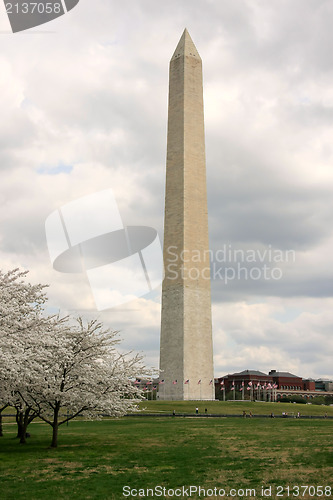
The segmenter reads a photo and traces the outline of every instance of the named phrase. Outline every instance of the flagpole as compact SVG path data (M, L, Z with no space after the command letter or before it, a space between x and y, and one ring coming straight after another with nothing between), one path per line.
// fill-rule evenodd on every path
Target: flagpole
M225 401L225 393L224 378L220 384L222 387L222 389L221 389L223 393L223 401Z

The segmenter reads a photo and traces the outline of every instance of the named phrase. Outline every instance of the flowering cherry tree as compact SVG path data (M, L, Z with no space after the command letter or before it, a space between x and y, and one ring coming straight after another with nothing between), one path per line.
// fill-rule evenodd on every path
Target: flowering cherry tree
M99 418L103 415L120 416L137 407L137 403L142 399L142 392L131 382L138 376L147 373L143 365L142 356L119 353L116 348L120 342L117 332L104 328L102 324L95 320L85 322L81 317L76 320L44 315L44 309L46 298L43 285L32 285L25 282L26 273L14 270L5 274L0 271L0 412L9 405L17 409L18 436L21 443L25 443L27 426L37 416L52 427L52 447L57 447L59 426L80 415L90 418Z
M57 447L59 426L81 414L88 418L99 418L103 415L114 416L123 416L129 409L134 410L142 397L142 393L132 382L138 373L143 373L144 369L141 356L124 355L117 353L116 346L119 342L118 333L108 329L104 329L102 324L95 320L86 322L79 317L74 325L69 322L54 323L54 328L49 338L49 348L43 352L44 359L39 360L40 368L43 375L43 382L30 385L22 396L27 406L34 408L40 418L51 426L53 431L51 447Z
M33 367L35 363L34 354L40 350L40 338L48 319L43 316L43 309L46 301L45 286L39 284L33 285L25 281L27 272L15 269L6 273L0 272L0 412L9 405L14 406L17 412L18 436L24 443L26 428L29 422L37 416L33 409L26 406L20 397L20 393L28 383L31 375L34 371Z

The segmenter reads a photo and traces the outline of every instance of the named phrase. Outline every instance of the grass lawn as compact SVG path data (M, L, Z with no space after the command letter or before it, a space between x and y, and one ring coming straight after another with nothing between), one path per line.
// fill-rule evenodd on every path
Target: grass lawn
M144 401L139 407L146 413L164 413L171 414L174 409L176 413L194 414L197 406L200 414L204 414L206 408L208 414L224 414L241 415L244 409L248 414L250 411L255 415L269 415L273 413L277 416L282 414L282 412L287 412L288 414L300 412L301 415L308 416L324 416L326 412L328 416L333 416L333 407L310 404L278 403L252 402L248 401L209 401L205 402L187 401Z
M127 485L133 488L154 488L159 485L171 488L194 485L206 488L225 488L226 492L231 488L256 489L256 498L261 498L261 486L272 486L272 498L276 498L276 488L297 485L332 486L332 452L333 419L304 419L178 418L131 417L114 420L104 420L95 422L75 421L60 429L58 449L50 449L51 429L41 422L32 423L29 429L31 435L26 446L19 445L15 437L16 426L9 422L4 425L5 436L0 439L0 497L5 500L18 499L40 500L52 498L57 499L123 499L123 487ZM313 489L298 498L318 498ZM255 498L241 494L232 498ZM143 498L131 495L126 498ZM333 498L332 494L321 498ZM287 499L286 491L281 491ZM151 495L147 498L159 498ZM194 495L190 498L200 498ZM223 498L212 496L208 498Z

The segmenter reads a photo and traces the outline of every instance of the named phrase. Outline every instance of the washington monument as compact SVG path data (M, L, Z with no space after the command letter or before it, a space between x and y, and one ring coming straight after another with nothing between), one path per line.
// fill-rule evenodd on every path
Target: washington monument
M164 247L163 251L165 272L162 288L162 303L159 398L163 400L214 400L214 387L209 255L205 153L202 72L202 62L197 50L186 28L170 61L167 153L164 235Z

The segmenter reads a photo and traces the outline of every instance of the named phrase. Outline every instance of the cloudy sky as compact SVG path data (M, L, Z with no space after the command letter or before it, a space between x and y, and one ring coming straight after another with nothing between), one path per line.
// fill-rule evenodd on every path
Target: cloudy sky
M333 105L332 21L333 3L329 0L179 0L164 2L158 0L81 0L73 10L51 22L25 32L12 34L4 6L0 10L0 78L1 100L0 142L0 258L3 271L16 267L30 270L30 281L48 283L49 309L96 317L121 333L123 348L145 352L147 364L158 366L160 319L160 290L119 307L97 312L86 274L61 273L52 268L45 233L45 220L55 210L84 196L112 188L124 224L155 227L163 241L163 221L167 115L168 63L183 31L187 27L203 60L210 246L215 257L212 294L215 376L246 369L285 370L307 378L332 377L333 325L332 271Z

